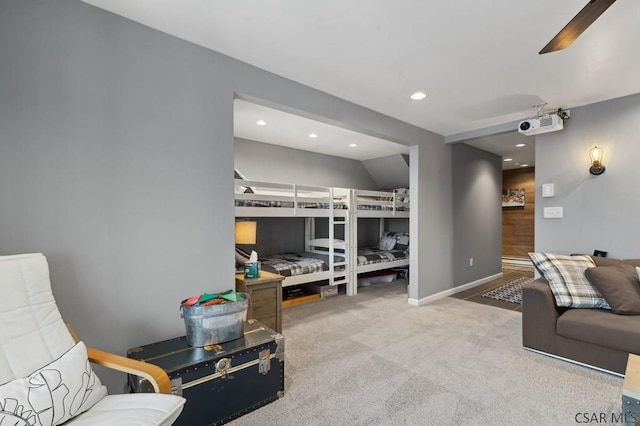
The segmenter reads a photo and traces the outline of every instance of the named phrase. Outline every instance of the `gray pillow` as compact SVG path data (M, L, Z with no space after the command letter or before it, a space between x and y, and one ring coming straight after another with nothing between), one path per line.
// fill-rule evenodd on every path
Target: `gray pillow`
M611 310L615 313L625 315L640 315L640 281L636 272L636 267L628 264L622 263L614 266L600 266L589 268L585 271L585 275L591 284L597 288L611 306Z

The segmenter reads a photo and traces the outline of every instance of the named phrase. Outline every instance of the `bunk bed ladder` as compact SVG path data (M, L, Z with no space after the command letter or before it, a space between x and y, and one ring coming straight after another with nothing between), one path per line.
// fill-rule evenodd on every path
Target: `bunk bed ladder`
M347 216L351 222L348 228L348 232L350 244L348 246L348 268L349 280L346 291L348 295L352 296L357 294L357 251L358 241L357 228L358 220L357 216L358 208L358 204L355 190L351 189L349 192L349 213ZM344 234L347 234L346 229Z
M334 189L330 187L329 208L329 269L331 272L328 285L349 284L349 263L349 246L348 223L348 215L344 216L343 220L336 220L334 200L335 198ZM335 237L336 233L335 231L337 226L343 226L344 241L345 245L344 256L344 260L336 264L335 259ZM342 272L340 277L336 279L337 268L341 268Z

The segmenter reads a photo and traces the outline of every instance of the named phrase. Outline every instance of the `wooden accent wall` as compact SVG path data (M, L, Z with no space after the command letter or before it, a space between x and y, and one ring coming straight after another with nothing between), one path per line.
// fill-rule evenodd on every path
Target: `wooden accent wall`
M503 171L503 189L510 189L525 188L525 207L511 207L502 209L502 253L503 257L523 257L528 258L528 252L534 251L535 189L535 168L531 167Z

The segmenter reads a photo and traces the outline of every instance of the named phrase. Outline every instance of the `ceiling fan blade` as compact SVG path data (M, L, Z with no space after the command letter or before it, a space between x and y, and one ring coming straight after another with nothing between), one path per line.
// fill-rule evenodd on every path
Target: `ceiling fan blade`
M567 47L576 39L603 13L617 0L591 0L538 54L543 54L564 49Z

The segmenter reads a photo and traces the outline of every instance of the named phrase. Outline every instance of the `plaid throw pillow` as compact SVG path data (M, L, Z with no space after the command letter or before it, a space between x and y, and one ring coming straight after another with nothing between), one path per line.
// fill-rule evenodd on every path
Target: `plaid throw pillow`
M590 256L573 256L544 253L528 253L535 266L548 282L554 296L557 306L562 307L587 308L599 308L610 309L609 305L602 295L585 277L585 269L596 266Z

